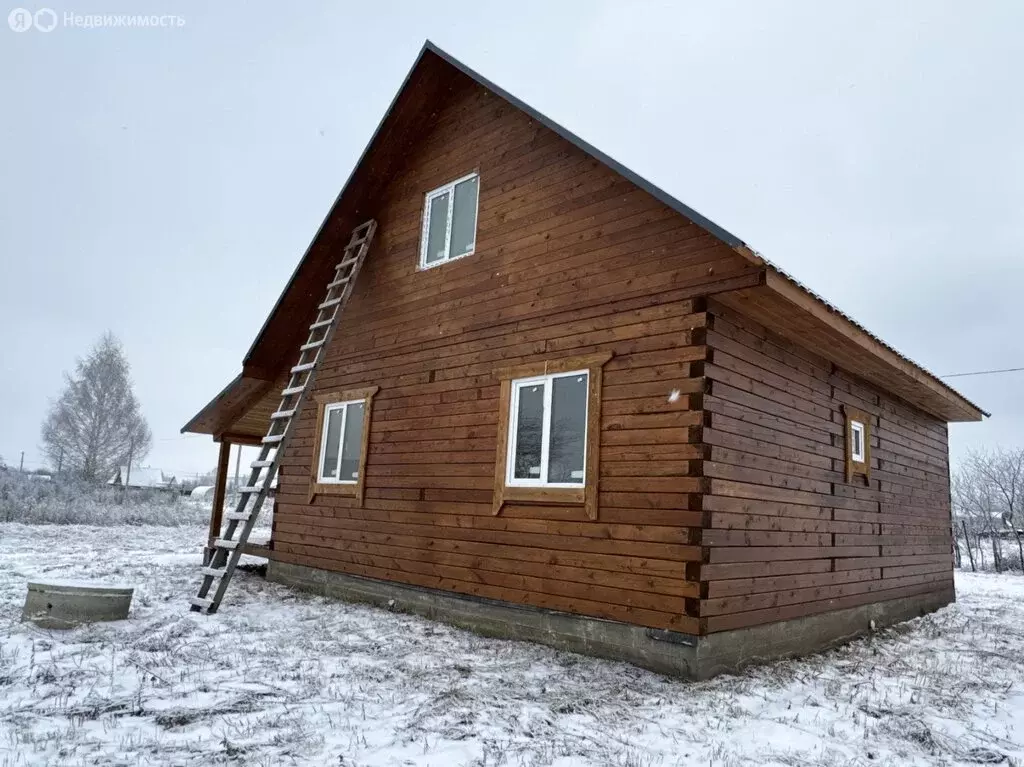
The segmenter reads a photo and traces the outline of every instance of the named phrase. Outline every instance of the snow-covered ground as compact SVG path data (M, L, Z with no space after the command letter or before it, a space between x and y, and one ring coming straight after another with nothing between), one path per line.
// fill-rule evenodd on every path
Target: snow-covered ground
M599 661L528 644L487 639L411 616L298 595L247 573L235 578L227 601L215 617L192 614L185 601L194 588L202 528L34 526L0 525L0 765L278 764L354 765L729 765L1024 764L1024 577L1009 575L959 575L959 603L937 613L808 660L778 663L698 685L669 679L622 664ZM43 631L19 621L27 579L33 576L136 585L130 620L60 632Z

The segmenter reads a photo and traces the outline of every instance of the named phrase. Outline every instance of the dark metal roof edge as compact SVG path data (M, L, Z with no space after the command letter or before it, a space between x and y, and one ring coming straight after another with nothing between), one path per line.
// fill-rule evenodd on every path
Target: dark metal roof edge
M986 417L991 417L991 413L987 412L922 365L906 355L878 336L828 300L785 271L775 265L759 253L752 251L766 266L788 282L821 304L830 312L838 316L887 350L933 379L941 386L972 409Z
M734 235L623 165L567 129L473 70L427 40L424 47L487 89L495 93L532 118L588 154L599 160L608 167L657 199L686 217L731 247L739 247L745 244Z
M332 215L344 196L353 178L380 134L385 123L393 111L398 100L428 49L433 52L438 51L428 39L421 48L414 61L369 140L358 158L345 182L308 245L275 304L268 315L243 359L243 368L254 353L263 335L297 277L311 250L329 221Z

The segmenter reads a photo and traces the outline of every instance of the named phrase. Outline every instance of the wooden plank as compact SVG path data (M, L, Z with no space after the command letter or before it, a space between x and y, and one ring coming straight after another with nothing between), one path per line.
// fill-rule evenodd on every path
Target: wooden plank
M536 607L586 615L659 628L664 628L687 633L696 633L699 629L699 620L684 615L651 611L620 605L615 605L527 590L495 587L477 582L467 582L439 575L429 576L391 569L369 568L349 563L342 571L370 577L511 602L527 604ZM304 549L300 556L289 552L276 552L275 560L335 570L341 569L335 560L323 559Z
M861 579L839 583L801 588L790 588L764 593L740 595L715 599L706 599L701 602L701 617L741 613L776 608L788 607L799 613L804 604L827 600L833 600L854 595L867 595L892 589L920 584L932 584L939 579L936 573L925 573L884 580Z
M876 580L881 578L881 569L876 567L863 569L832 572L819 572L766 577L739 578L728 580L719 580L710 582L707 587L707 599L720 599L726 597L751 594L768 593L774 594L789 589L795 589L865 580ZM730 610L718 610L720 615Z
M513 588L574 598L582 598L614 605L623 605L664 612L683 613L680 590L692 596L697 593L697 588L679 589L683 582L639 576L630 576L551 565L539 565L500 558L429 552L377 543L367 544L357 541L328 541L288 535L281 538L280 550L301 550L306 547L319 549L322 556L342 563L361 562L375 567L447 577L468 582L482 582L498 588ZM638 587L633 589L622 588L623 582ZM658 590L662 586L669 590L666 594Z
M867 593L854 594L838 598L737 613L710 617L702 620L702 624L707 633L732 630L757 625L844 609L869 603L930 593L946 595L951 602L954 596L951 584L946 588L940 583L923 583Z

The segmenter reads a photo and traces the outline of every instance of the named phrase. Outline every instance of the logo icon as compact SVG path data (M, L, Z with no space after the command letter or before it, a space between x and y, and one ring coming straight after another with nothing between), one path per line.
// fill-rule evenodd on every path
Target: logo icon
M31 12L23 8L15 8L9 13L8 20L9 27L16 32L25 32L32 28L33 24L33 17Z
M37 29L43 32L50 32L57 26L57 14L51 9L47 8L43 8L34 13L34 23Z

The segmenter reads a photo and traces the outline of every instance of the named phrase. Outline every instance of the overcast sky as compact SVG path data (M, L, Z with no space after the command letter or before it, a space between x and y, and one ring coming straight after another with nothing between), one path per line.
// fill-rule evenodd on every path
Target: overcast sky
M0 16L0 398L7 405L0 426L0 455L15 465L24 449L27 469L40 466L39 424L73 362L108 328L122 338L155 443L146 463L179 474L212 468L216 452L209 437L182 437L179 428L240 370L240 361L426 38L720 224L937 375L1024 365L1024 101L1022 97L1024 2L668 3L608 2L410 3L190 3L82 0L75 4L51 3L59 23L51 32L12 32ZM952 427L953 456L974 445L1024 445L1024 373L951 379L960 390L994 415L989 421ZM183 27L86 29L63 25L65 14L151 13L180 15Z

